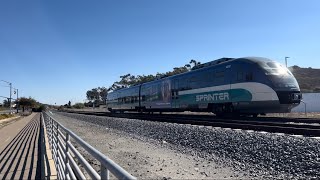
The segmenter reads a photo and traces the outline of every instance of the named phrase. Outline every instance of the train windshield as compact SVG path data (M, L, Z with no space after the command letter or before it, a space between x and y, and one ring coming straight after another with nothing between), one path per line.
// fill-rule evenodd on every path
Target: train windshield
M291 89L299 89L299 86L295 78L288 68L281 64L276 62L269 61L267 62L262 62L258 64L263 68L265 73L269 78L272 82L273 84L276 88Z
M285 67L281 64L276 62L272 62L272 61L270 62L263 62L259 63L261 67L265 70L265 74L268 75L272 75L289 76L293 76L291 72Z

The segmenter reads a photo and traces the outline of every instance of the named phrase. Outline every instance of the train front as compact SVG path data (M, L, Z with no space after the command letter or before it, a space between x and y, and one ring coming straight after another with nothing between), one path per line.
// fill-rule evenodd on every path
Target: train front
M290 70L281 64L277 62L273 61L264 61L259 63L260 67L264 70L265 74L269 80L271 84L271 86L277 94L279 99L280 107L281 112L290 112L292 108L293 108L299 105L301 101L302 97L298 83L296 79L290 71Z

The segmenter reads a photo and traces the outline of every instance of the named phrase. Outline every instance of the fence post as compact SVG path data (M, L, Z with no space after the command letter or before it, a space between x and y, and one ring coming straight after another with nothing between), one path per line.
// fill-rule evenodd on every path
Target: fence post
M66 141L65 139L66 144L65 153L64 152L65 156L65 173L64 171L66 178L68 174L68 170L67 167L69 162L68 155L68 147L69 135L66 131Z
M100 168L101 174L100 175L102 180L108 179L107 180L109 179L109 172L107 168L100 162L101 164Z
M55 169L59 169L60 164L59 163L59 152L58 154L59 148L58 146L59 140L58 125L58 124L57 122L55 128L56 126L56 137L55 135L56 139L55 145L57 146L54 147L56 152L56 164L57 168ZM58 179L62 178L63 177L59 177L58 175Z
M50 126L50 134L51 138L50 136L50 141L51 149L53 149L53 120L50 116L49 118Z

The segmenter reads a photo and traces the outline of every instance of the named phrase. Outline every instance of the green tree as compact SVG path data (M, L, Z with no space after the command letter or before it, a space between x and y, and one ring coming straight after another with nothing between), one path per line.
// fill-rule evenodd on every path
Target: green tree
M22 107L24 113L25 109L26 108L34 108L38 106L39 104L36 100L30 97L29 98L23 97L22 97L18 99L19 106Z
M173 68L173 71L170 71L165 74L168 76L170 76L183 73L186 72L188 72L189 71L187 67L183 66L184 67L177 67Z
M185 67L189 70L191 70L191 65L189 64L187 64L183 67Z
M91 102L88 104L93 103L97 106L102 104L106 104L106 97L108 93L108 92L112 90L112 87L108 88L104 87L98 87L87 91L86 95L87 99Z
M156 76L149 74L151 75L138 75L137 78L137 84L145 83L148 82L152 81L156 79Z
M6 107L10 107L10 103L9 99L5 99L4 101L3 99L3 106Z
M110 90L105 87L98 87L99 91L99 95L101 100L102 100L103 104L106 104L106 97L107 95Z
M93 100L99 99L100 98L98 88L94 88L92 89L87 91L86 95L87 99L92 101Z

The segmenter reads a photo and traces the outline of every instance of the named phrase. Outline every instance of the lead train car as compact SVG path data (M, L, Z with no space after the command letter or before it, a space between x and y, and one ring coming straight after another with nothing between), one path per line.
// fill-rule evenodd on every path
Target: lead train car
M189 72L168 77L135 86L114 91L108 94L107 99L108 110L113 111L147 111L151 112L155 111L159 112L192 111L199 111L212 112L218 115L229 114L245 114L254 115L270 113L283 113L290 112L292 108L298 105L302 99L299 86L295 78L287 68L276 62L265 58L251 57L233 59L231 58L224 58L206 63L198 66Z

